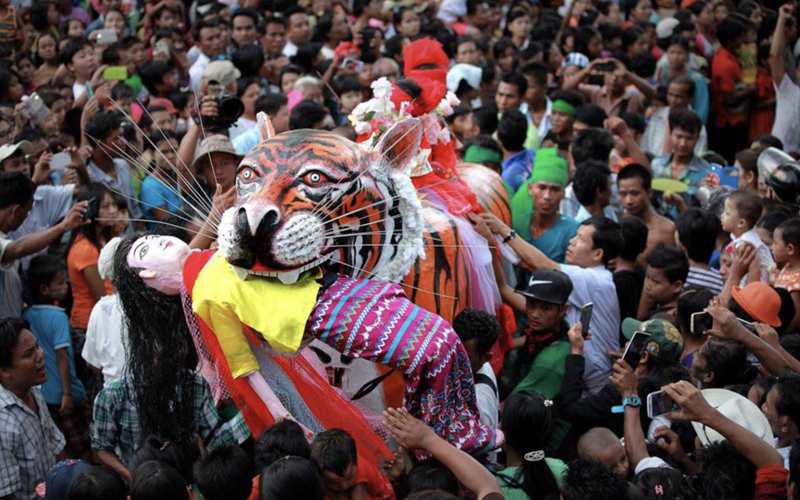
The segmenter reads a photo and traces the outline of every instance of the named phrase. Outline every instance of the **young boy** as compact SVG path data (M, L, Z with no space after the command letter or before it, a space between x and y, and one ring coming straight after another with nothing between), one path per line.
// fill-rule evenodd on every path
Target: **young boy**
M369 462L358 455L355 442L347 432L341 429L332 429L318 434L311 446L311 454L310 459L320 472L325 488L325 500L366 498L370 500L395 500L395 495L393 489L385 477L373 466Z
M339 98L339 107L340 115L337 125L349 125L348 115L363 101L363 96L361 84L357 76L349 75L341 75L334 79L333 84L333 89L335 93Z
M236 445L225 445L213 449L204 457L195 463L193 470L196 485L205 500L247 500L251 492L252 471L253 467L249 455Z
M74 37L69 39L63 48L59 51L59 62L65 65L67 69L74 75L75 81L72 88L75 101L79 101L82 105L88 100L87 85L92 77L98 62L95 56L93 46L89 40L83 37Z
M715 295L721 294L723 287L723 282L719 272L708 265L716 246L717 235L720 227L719 221L715 215L709 211L696 208L692 208L680 214L676 221L676 242L679 248L686 252L691 267L685 285L696 285L708 289Z
M487 312L475 309L465 309L455 317L452 326L459 337L467 352L474 377L478 408L480 412L480 419L485 425L496 428L498 424L499 410L499 397L497 381L492 367L489 362L492 356L491 350L499 336L499 324L496 318Z
M67 454L71 457L89 460L91 456L91 448L89 426L92 416L92 408L85 399L86 393L83 385L76 375L73 349L70 336L69 318L63 309L53 304L64 300L68 292L66 268L57 259L47 254L32 259L27 275L27 281L33 296L33 305L23 312L22 318L30 324L30 330L36 338L40 347L44 352L47 379L41 387L43 397L52 418L67 440Z
M776 263L785 264L775 282L776 287L788 290L795 306L795 316L784 332L796 332L800 323L800 219L791 219L785 221L778 226L773 234L773 240L772 250Z
M639 309L639 320L652 319L656 314L665 313L675 316L678 299L689 274L689 261L686 255L679 249L660 242L647 256L647 266L643 294Z
M721 218L722 230L731 233L732 240L730 244L735 248L746 242L751 244L755 248L760 270L760 282L769 283L769 271L774 261L769 249L761 240L755 228L757 222L762 213L763 205L760 196L752 190L742 189L732 192L725 201L724 210ZM744 287L748 277L744 276L739 286Z
M449 116L444 118L449 129L462 144L477 136L478 128L473 119L473 112L471 108L463 104L454 107L454 112Z

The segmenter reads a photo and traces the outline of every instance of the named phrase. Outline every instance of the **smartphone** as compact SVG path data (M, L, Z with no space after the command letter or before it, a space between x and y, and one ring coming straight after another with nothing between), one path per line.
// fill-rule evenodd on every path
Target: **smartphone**
M108 66L103 72L103 79L107 81L125 81L128 77L127 70L127 66Z
M696 335L701 335L706 333L706 331L711 329L712 325L713 319L709 313L704 311L700 311L692 314L690 318L690 332Z
M352 71L356 73L360 73L363 69L364 65L363 61L355 59L349 58L345 58L342 64L342 67L347 70Z
M636 369L645 351L646 347L651 335L645 332L637 331L630 340L624 353L622 359L627 362L630 367L634 370Z
M589 327L592 317L593 308L593 304L594 303L590 302L583 305L581 309L580 320L582 327L581 333L583 338L586 339L588 335L589 331Z
M614 62L607 62L603 63L600 63L596 64L594 68L598 71L601 72L611 72L615 71L617 66Z
M94 197L88 200L88 206L83 218L84 221L88 221L96 219L99 213L99 200Z
M153 57L161 55L168 57L170 57L170 52L169 43L165 40L161 40L156 43L152 53Z
M95 42L100 45L107 45L118 42L117 31L110 29L102 29L93 31L90 35L90 40L94 34L97 33L97 37L95 38Z
M70 152L62 152L53 155L49 165L51 169L59 171L65 171L66 165L70 164L72 160Z
M22 105L21 112L22 116L30 120L35 124L37 124L49 114L49 110L47 106L37 93L34 93L26 99Z
M647 413L649 418L652 419L658 416L681 410L680 408L665 391L661 390L649 394L647 398Z
M737 317L738 318L736 318L740 325L742 326L752 333L757 334L757 333L754 327L753 323Z

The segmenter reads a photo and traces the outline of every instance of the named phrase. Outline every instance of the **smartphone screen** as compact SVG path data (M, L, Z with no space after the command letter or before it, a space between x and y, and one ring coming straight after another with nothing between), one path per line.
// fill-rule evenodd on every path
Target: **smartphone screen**
M690 318L691 318L690 329L692 333L696 335L700 335L704 334L711 329L713 320L709 313L702 311L701 312L693 313Z
M96 43L102 45L107 45L118 42L117 32L112 29L101 29L91 33L97 33L95 40Z
M650 334L644 332L636 331L629 342L622 359L626 361L634 370L637 368L641 358L645 351L648 342L651 336Z
M647 400L647 407L648 417L652 419L658 416L681 410L680 408L665 391L661 390L649 394Z
M590 302L584 305L581 309L580 321L582 326L581 334L584 339L586 338L589 332L589 328L592 317L593 307L593 303Z
M741 326L742 326L752 333L757 334L753 325L754 324L750 322L740 318L737 318L737 320Z
M54 170L63 171L67 165L71 163L71 156L69 152L65 152L54 154L50 162L50 168Z

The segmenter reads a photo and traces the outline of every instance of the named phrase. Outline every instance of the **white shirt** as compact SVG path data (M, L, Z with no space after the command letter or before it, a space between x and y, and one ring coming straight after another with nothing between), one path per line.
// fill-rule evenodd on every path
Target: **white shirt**
M282 52L283 55L288 58L294 57L297 54L298 50L298 46L291 42L292 41L287 40L284 48Z
M0 318L20 318L23 306L22 293L22 284L19 273L19 262L15 260L4 265L0 263L0 274L2 278L0 281ZM6 249L12 240L8 238L6 234L0 231L0 260L1 262Z
M482 383L476 383L475 388L478 408L480 413L480 421L485 425L496 429L498 427L499 409L499 396L488 384ZM496 378L490 363L485 362L477 374L482 374L490 378L494 384L495 389L498 387Z
M132 219L142 219L142 213L137 196L133 187L132 176L128 163L124 160L120 158L113 158L113 164L116 178L112 177L98 167L94 162L90 160L87 167L88 173L92 182L99 182L106 186L107 188L120 194L127 200L129 215Z
M776 110L775 119L772 130L772 134L782 141L784 146L784 151L788 153L800 153L800 88L788 76L784 76L779 87L774 84L776 93Z
M34 203L32 209L23 223L18 229L9 233L10 239L14 240L26 235L38 233L46 230L53 226L66 216L73 203L74 183L63 186L38 186L34 194ZM47 253L47 248L38 252L19 259L23 270L27 269L29 263L35 256Z
M201 51L196 61L192 65L189 70L190 82L191 89L196 93L206 68L211 61L211 59L203 53Z
M102 297L94 306L89 319L82 356L87 363L95 367L100 368L103 374L105 387L112 382L121 378L124 372L126 360L125 351L128 337L123 314L117 295L113 294Z
M437 15L437 17L449 25L457 21L459 17L467 15L466 0L443 0L440 5Z
M538 126L538 133L540 144L550 130L551 126L552 102L549 97L545 96L546 102L546 110ZM529 111L527 102L523 102L519 107L519 111L525 115L529 122L529 126L534 124L531 113Z
M790 465L790 457L792 448L791 444L790 446L780 448L778 447L780 439L778 437L774 437L774 443L776 450L780 453L784 460L784 465L786 469L791 470Z
M257 122L243 117L240 117L233 126L234 127L229 128L229 136L232 142L236 138L244 133L249 131L256 127Z
M585 268L561 263L560 270L571 278L573 285L573 291L569 298L569 307L565 318L570 325L580 321L580 308L588 302L594 302L594 310L590 324L592 339L586 343L585 350L586 369L584 375L584 386L589 393L596 393L608 383L607 376L612 372L612 361L605 351L619 351L620 312L618 299L612 273L604 267Z
M86 84L80 84L76 82L74 82L72 87L74 99L76 100L85 93L87 88Z
M774 264L774 260L770 250L763 242L754 227L737 238L732 233L731 236L735 248L740 241L750 243L755 248L757 257L760 265L760 281L769 284L770 267ZM747 283L747 276L743 276L739 286L744 287Z

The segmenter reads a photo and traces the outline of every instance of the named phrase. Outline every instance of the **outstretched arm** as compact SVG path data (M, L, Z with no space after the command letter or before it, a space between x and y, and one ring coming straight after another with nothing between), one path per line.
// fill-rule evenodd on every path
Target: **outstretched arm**
M535 247L519 237L515 237L508 241L508 246L520 257L522 266L527 269L531 270L540 269L550 269L559 270L560 266ZM481 217L493 233L498 235L504 239L510 235L511 229L494 215L485 212Z

